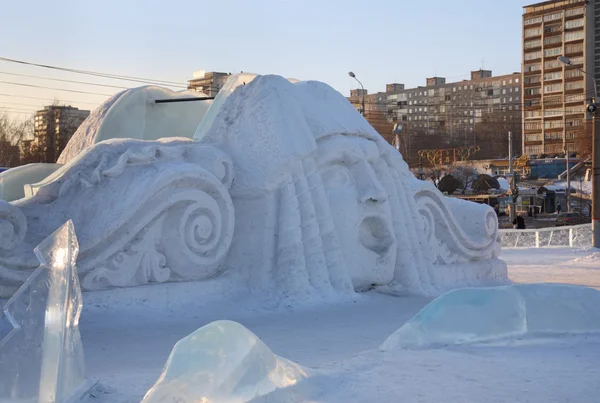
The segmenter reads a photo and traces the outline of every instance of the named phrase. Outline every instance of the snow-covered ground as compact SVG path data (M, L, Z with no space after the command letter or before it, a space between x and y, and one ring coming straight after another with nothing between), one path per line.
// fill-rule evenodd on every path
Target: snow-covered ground
M265 307L263 303L229 295L227 280L208 283L169 284L151 287L139 287L129 294L117 290L88 294L81 320L81 328L89 376L100 381L87 401L102 403L138 402L156 380L174 344L198 328L217 319L229 319L241 323L261 338L274 353L314 370L316 375L290 388L272 393L268 401L278 402L293 401L294 396L302 396L312 402L589 402L600 401L600 336L566 336L544 339L526 339L481 346L464 346L431 350L398 350L383 353L377 349L383 341L429 302L427 298L387 296L373 291L360 294L350 300L312 302L296 306ZM563 249L504 250L502 256L509 264L509 277L516 282L562 282L600 287L600 252Z

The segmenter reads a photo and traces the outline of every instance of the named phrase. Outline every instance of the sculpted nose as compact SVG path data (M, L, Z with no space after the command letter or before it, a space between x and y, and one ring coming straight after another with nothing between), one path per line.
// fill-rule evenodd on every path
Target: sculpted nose
M387 201L387 194L376 175L372 167L369 163L364 163L359 167L360 177L358 181L359 201L363 203L381 203Z

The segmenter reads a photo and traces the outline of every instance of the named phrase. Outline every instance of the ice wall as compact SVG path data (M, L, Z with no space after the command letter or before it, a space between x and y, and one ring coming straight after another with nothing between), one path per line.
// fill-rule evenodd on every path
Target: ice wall
M423 348L467 343L484 342L512 337L531 335L584 333L589 332L600 332L600 291L585 287L554 284L522 284L489 288L466 288L450 291L434 300L388 338L380 347L383 351L398 348Z
M175 92L162 87L147 86L127 90L115 95L100 106L85 120L70 140L67 146L58 159L58 163L65 164L75 157L87 147L108 139L119 138L126 138L146 140L154 140L167 137L180 137L191 138L196 128L211 105L212 100L155 104L155 100L164 99L202 97L207 95L199 92L189 91Z
M208 402L235 403L249 402L258 397L266 395L277 389L291 386L308 376L306 371L296 364L276 355L255 335L239 323L224 320L210 323L181 340L174 347L158 380L145 396L142 403L176 402L183 403Z

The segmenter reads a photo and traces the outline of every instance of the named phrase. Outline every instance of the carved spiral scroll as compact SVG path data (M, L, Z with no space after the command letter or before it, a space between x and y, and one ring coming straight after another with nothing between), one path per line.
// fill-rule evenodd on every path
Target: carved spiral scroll
M423 229L425 237L431 249L431 258L436 259L441 263L448 264L463 261L468 261L486 259L491 258L496 251L497 238L495 235L497 231L497 218L491 209L485 213L484 220L485 235L483 239L475 240L468 236L454 218L453 214L444 201L443 196L435 191L424 189L416 193L415 199L419 213L423 221Z
M210 277L218 273L220 265L225 258L231 245L234 228L234 209L227 189L219 182L207 183L201 188L186 188L178 190L176 194L177 199L191 201L182 203L170 210L165 220L164 233L163 239L161 244L173 273L178 279L187 280L202 279Z
M19 208L7 202L0 200L0 250L7 251L14 249L24 238L27 231L27 222L25 217Z

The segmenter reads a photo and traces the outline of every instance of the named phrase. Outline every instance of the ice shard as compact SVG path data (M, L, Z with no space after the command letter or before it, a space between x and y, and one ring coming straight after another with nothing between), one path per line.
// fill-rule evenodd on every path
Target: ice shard
M40 244L34 251L41 264L6 304L0 317L0 329L4 329L0 343L0 401L11 403L31 402L42 403L69 402L78 398L90 387L85 375L83 350L78 327L79 318L82 307L82 297L75 263L78 252L78 244L72 222L68 221Z
M239 323L224 320L210 323L176 343L158 380L145 396L142 403L174 402L183 403L208 402L233 403L247 402L270 393L277 389L291 386L307 376L306 371L298 365L274 354L259 338Z

